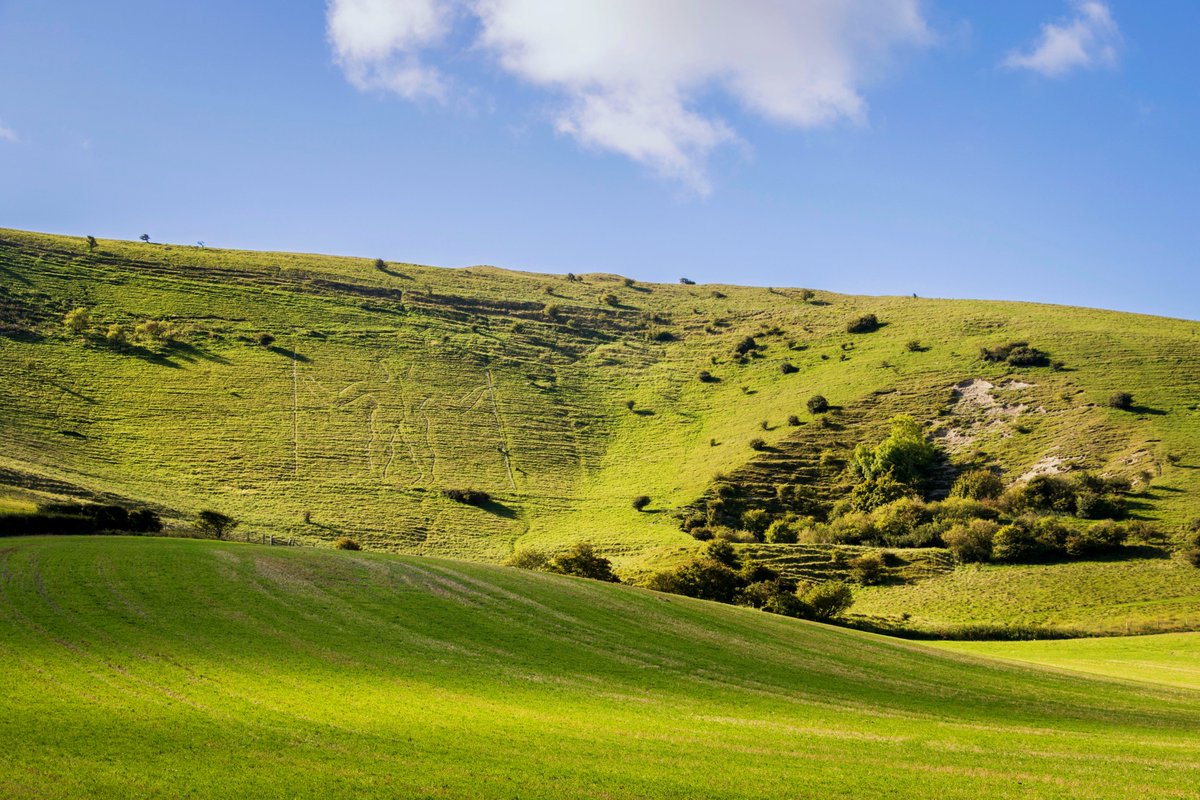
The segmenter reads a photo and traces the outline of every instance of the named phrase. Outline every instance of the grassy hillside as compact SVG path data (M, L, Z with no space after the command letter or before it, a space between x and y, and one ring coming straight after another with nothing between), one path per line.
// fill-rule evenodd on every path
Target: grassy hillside
M1136 680L1200 690L1200 633L1173 633L1145 636L1021 642L939 642L938 646L948 650L1007 659L1128 680Z
M463 562L187 540L58 537L9 540L0 553L0 739L5 755L0 790L6 797L312 796L543 797L831 797L1062 798L1193 797L1198 789L1200 695L1195 690L1107 681L997 661L644 590Z
M1200 323L1110 312L1018 303L848 296L788 289L638 284L613 275L546 276L481 267L446 269L336 257L230 251L102 240L90 251L84 239L0 231L0 508L15 511L48 499L79 496L149 504L182 527L202 508L216 508L243 521L238 533L284 535L319 544L349 533L373 549L499 561L518 544L555 548L591 539L627 578L681 558L697 544L679 529L675 514L700 500L720 473L767 490L783 479L831 488L821 460L881 435L893 413L910 413L926 424L956 463L987 463L1012 480L1031 472L1082 467L1150 482L1134 501L1134 515L1174 526L1196 515L1200 484ZM980 349L1020 339L1048 352L1064 369L1018 368L979 360ZM136 337L121 349L105 342L113 324L127 335L150 319L173 327L170 341ZM485 489L496 502L477 509L444 498L442 488ZM804 402L818 392L835 406L830 426L819 425ZM885 324L873 334L848 334L846 322L868 312ZM85 334L67 331L63 316L79 307L91 314ZM763 348L740 364L733 345L752 334ZM1106 398L1121 390L1135 393L1133 411L1111 409ZM810 555L798 550L771 557L808 571ZM912 571L937 574L944 559L931 556ZM647 512L635 512L630 501L642 493L653 498ZM863 613L900 614L889 599ZM797 273L796 283L821 283L821 273Z
M903 586L861 588L856 596L855 613L882 621L896 621L901 614L911 614L910 624L922 628L986 621L1010 626L1055 626L1088 634L1117 635L1200 629L1200 570L1176 559L1146 558L1138 559L1041 565L987 566L972 565Z

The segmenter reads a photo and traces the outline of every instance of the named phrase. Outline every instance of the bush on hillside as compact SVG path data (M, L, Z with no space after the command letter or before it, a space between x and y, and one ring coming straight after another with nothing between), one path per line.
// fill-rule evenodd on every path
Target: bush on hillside
M1132 409L1134 400L1133 395L1128 392L1117 392L1109 397L1108 404L1111 408L1128 411Z
M846 328L847 332L856 334L873 332L879 329L880 325L879 321L875 314L866 314L848 322Z
M886 578L887 569L881 557L875 553L866 553L849 561L849 567L852 578L860 584L866 586L879 584Z
M639 495L632 500L632 506L636 511L640 512L650 504L651 498L647 495Z
M751 533L757 538L761 540L764 534L771 522L771 516L765 509L759 508L751 508L742 513L741 524L742 529Z
M442 491L443 496L449 499L459 503L476 506L480 506L485 505L491 501L491 497L489 493L480 490L465 488L447 488Z
M1071 557L1084 557L1116 551L1123 546L1128 536L1128 529L1120 523L1106 520L1078 530L1073 530L1066 535L1062 545L1064 552Z
M830 406L828 400L823 396L818 394L809 398L806 404L808 411L812 414L819 414L827 412Z
M198 526L202 533L217 539L222 539L240 523L231 516L214 510L207 509L199 512L197 516Z
M794 524L790 521L786 519L776 519L769 524L764 533L764 540L769 543L776 544L795 544L798 540L798 532Z
M793 427L797 427L801 425L801 421L797 415L789 415L787 418L787 425Z
M128 338L123 326L117 323L112 323L105 332L105 339L107 344L115 348L120 349L124 347L128 342Z
M620 582L618 577L613 573L611 562L607 559L595 553L593 546L586 542L580 542L565 553L560 554L551 559L547 566L549 570L556 573L581 577L608 582Z
M755 438L749 441L749 446L752 450L759 451L763 451L767 449L767 444L765 440L761 438Z
M946 546L960 563L986 562L992 559L994 537L1000 528L997 523L985 520L974 520L970 522L956 525L941 535Z
M989 469L973 469L960 474L955 481L950 492L951 497L965 498L973 500L997 499L1003 492L1005 487L1001 478Z
M797 594L803 606L803 615L812 619L825 621L840 615L850 608L853 603L853 594L849 586L839 580L807 585L798 589Z
M695 281L685 277L681 277L679 282L683 285L695 285Z
M1196 568L1200 568L1200 547L1194 547L1186 549L1182 553L1182 557L1185 563L1187 563Z
M546 552L532 547L519 546L504 560L503 565L529 570L546 570L550 561L550 557Z
M698 373L698 380L703 383L714 383L719 382L719 378L715 377L708 370L703 370Z
M156 513L147 509L128 509L122 506L78 503L50 503L38 505L37 511L0 515L0 536L53 535L86 535L111 532L132 533L156 533L162 530L162 522Z
M269 348L275 341L275 336L267 332L263 332L256 335L255 340L258 345L265 348Z
M1010 365L1018 367L1039 366L1046 366L1050 363L1048 354L1030 346L1024 340L990 348L986 347L981 348L980 355L982 360L990 362L1006 362Z
M344 536L337 539L334 543L334 549L350 551L359 551L362 549L358 542L349 537Z
M757 350L759 346L753 336L746 336L735 345L734 350L735 355L740 356L744 356Z
M916 489L920 487L937 458L938 452L934 444L929 441L914 418L908 415L898 415L892 418L889 436L873 448L861 442L855 449L850 464L851 473L859 480L863 482L889 475L896 481Z
M78 307L66 313L64 317L64 325L70 333L80 334L84 333L89 327L91 323L90 311L82 307Z
M733 602L742 585L737 572L728 565L709 558L698 558L674 569L660 571L651 576L646 585L653 590L728 603Z
M797 373L800 369L789 362L781 362L780 367L780 372L785 375Z
M173 324L162 321L150 319L138 324L134 330L135 335L139 340L157 343L170 342L176 334Z

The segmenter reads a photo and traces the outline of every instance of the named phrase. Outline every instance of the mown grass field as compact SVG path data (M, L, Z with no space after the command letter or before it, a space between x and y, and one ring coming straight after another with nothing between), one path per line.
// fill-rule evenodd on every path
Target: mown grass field
M953 651L1007 659L1116 678L1176 686L1200 690L1200 633L1191 632L1129 637L1116 637L1047 641L1013 642L940 642L937 646Z
M1121 635L1200 629L1200 570L1178 559L1158 558L1130 559L1016 566L964 566L909 585L859 588L853 610L856 614L896 622L903 613L911 614L908 625L931 628L984 621L998 625L1055 627L1096 635Z
M154 538L58 537L9 540L0 551L0 732L0 793L7 797L698 797L1191 798L1200 790L1200 691L1114 681L978 657L644 590L478 564L404 556Z
M799 290L632 283L616 275L552 276L477 267L450 269L329 256L231 251L101 240L93 253L82 239L0 229L0 510L22 510L42 500L78 496L153 505L177 528L192 526L197 510L212 507L242 520L238 535L283 535L321 546L347 533L372 549L498 562L522 544L554 550L589 539L629 578L679 560L698 545L679 529L674 514L700 498L718 473L751 475L769 484L784 464L805 464L881 435L891 414L908 412L927 424L956 460L993 464L1010 479L1055 463L1152 480L1133 503L1133 514L1173 528L1196 515L1200 478L1200 323L1085 309L1003 302L843 296L820 291L807 303ZM1129 568L1138 593L1126 602L1179 598L1165 613L1192 626L1200 605L1176 589L1180 574L1140 562ZM959 614L953 602L925 601L918 587L903 587L893 599L864 598L864 613L911 614L942 623ZM1024 339L1066 366L1020 370L979 360L979 348ZM109 347L102 334L113 323L131 330L145 320L165 320L177 329L173 343ZM997 408L955 402L951 388L967 379L988 381ZM497 503L481 510L455 503L440 495L449 486L490 491ZM818 392L832 401L837 428L820 428L804 402ZM92 314L89 335L70 334L62 325L64 314L80 306ZM846 322L869 311L885 323L875 334L848 335ZM737 364L732 346L745 335L757 335L761 357ZM1106 399L1120 389L1135 393L1134 411L1109 409ZM1124 628L1124 617L1108 615L1088 623L1106 630ZM645 493L653 499L646 513L634 512L630 500ZM795 283L821 284L821 273L797 272ZM1107 582L1110 565L1099 565L1091 582ZM254 343L260 332L276 337L270 348ZM761 436L769 450L757 454L748 443ZM699 382L699 370L709 370L719 381Z

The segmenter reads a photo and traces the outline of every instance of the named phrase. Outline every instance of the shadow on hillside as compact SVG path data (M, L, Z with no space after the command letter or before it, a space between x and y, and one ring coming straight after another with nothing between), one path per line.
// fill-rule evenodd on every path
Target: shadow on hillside
M7 267L0 266L0 272L14 280L28 286L33 284L29 280L22 275Z
M168 344L168 348L173 355L189 362L194 362L201 359L221 364L230 364L229 360L221 356L211 353L186 342L177 341L173 341Z
M31 330L16 328L0 328L0 338L8 339L12 341L33 344L39 343L45 340L46 336Z
M413 280L415 279L406 274L390 268L386 266L376 266L377 270L392 277L405 280Z
M1131 560L1153 559L1158 560L1171 558L1171 553L1165 548L1147 544L1136 544L1134 545L1124 545L1120 549L1107 553L1096 553L1082 560L1097 562L1117 562Z
M91 404L97 404L96 400L83 394L68 386L58 381L48 378L44 378L45 382L53 386L61 391L85 402Z
M479 508L499 517L507 519L514 519L518 516L515 510L493 499L488 500L488 501L478 505Z
M639 416L653 416L657 413L650 409L636 409L632 412Z
M120 350L125 354L141 359L149 363L161 366L177 369L182 369L181 365L173 361L161 353L149 349L139 345L126 345Z
M1146 406L1137 405L1129 407L1129 412L1141 415L1159 416L1163 416L1167 414L1167 411Z
M286 357L290 359L304 363L309 363L311 359L290 349L275 345L267 348L272 352Z

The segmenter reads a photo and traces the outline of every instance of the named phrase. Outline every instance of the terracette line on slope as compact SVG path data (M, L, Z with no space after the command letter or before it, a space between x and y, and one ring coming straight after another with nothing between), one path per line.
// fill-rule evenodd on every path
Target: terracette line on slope
M296 339L293 338L292 358L293 398L293 407L292 411L293 419L293 455L294 477L298 478L299 469L298 450L298 362L299 356Z
M490 368L485 368L485 374L500 442L500 450L506 469L511 488L515 491L517 489L509 455L507 436L496 400L494 385Z

